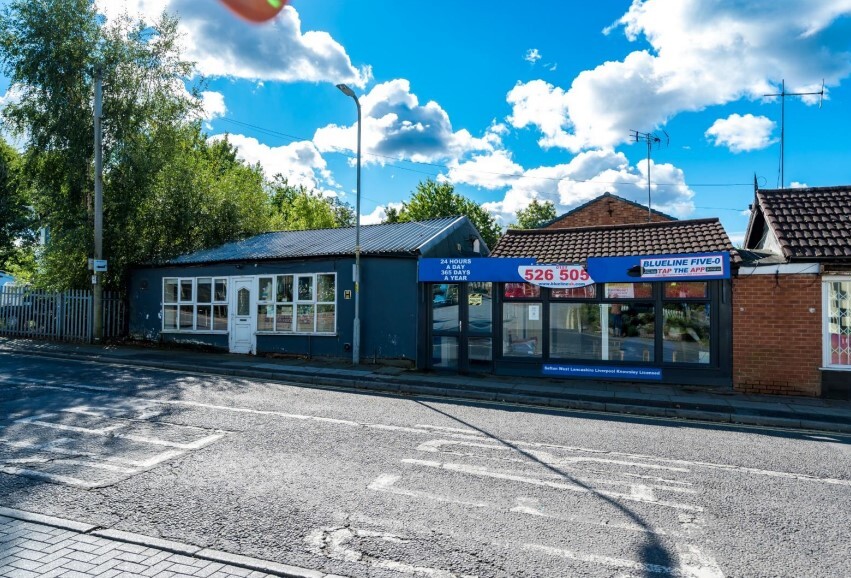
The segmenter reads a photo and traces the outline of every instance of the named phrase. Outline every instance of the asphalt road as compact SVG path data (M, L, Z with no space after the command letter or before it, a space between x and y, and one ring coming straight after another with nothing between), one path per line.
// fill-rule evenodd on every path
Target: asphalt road
M0 505L160 537L352 577L594 577L851 576L851 437L820 435L525 408L309 388L254 381L0 354Z

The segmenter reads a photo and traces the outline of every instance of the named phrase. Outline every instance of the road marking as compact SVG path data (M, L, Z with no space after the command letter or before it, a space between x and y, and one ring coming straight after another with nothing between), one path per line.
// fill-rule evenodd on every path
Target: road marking
M637 524L621 523L610 523L606 521L579 516L572 515L562 516L546 513L540 509L540 502L537 498L518 497L516 500L517 505L509 510L513 512L565 522L578 523L585 525L592 525L612 529L622 530L639 533L643 533L663 536L668 535L677 535L677 533L654 528L646 527Z
M312 531L305 539L309 547L314 553L333 559L362 564L371 567L394 571L398 573L419 576L426 576L432 578L478 578L477 576L458 574L445 570L413 565L393 560L378 558L355 549L349 543L354 539L371 538L386 542L398 544L405 544L411 541L395 534L346 527L342 528L322 528Z
M17 419L16 423L36 425L58 430L90 434L103 436L108 435L115 435L110 432L126 427L126 424L118 424L98 429L80 427L64 424L41 421L43 419L54 417L58 414L52 413L47 413L27 418Z
M102 487L103 484L88 482L80 479L62 475L43 472L26 468L22 468L0 465L0 472L8 474L46 480L55 483L60 483L71 486L78 487L85 489L92 489Z
M642 465L647 468L682 472L692 468L706 468L748 474L851 487L851 480L820 477L807 474L775 471L727 464L666 458L646 455L544 443L530 442L519 440L499 440L508 445L529 448L553 449L588 454L596 458L607 456L608 463L617 463L623 460L630 462L637 460L646 460L659 463ZM434 435L433 428L424 428L371 423L281 412L224 406L183 400L171 400L139 398L152 403L203 408L231 412L273 416L290 419L391 431L428 435ZM494 439L471 429L468 434L446 432L445 436L455 439L482 440ZM80 389L75 386L43 386L64 389Z
M186 452L175 450L170 450L159 453L146 460L141 461L125 458L118 456L102 455L87 451L57 447L61 444L74 441L70 438L60 438L41 444L25 441L18 441L0 438L0 443L13 447L25 449L30 449L71 456L87 457L109 462L121 463L144 469L150 468L165 461L184 454Z
M632 570L648 574L658 574L670 576L677 578L725 578L715 561L693 546L681 547L688 549L680 552L680 556L683 560L679 567L673 568L666 566L600 555L583 553L537 544L524 544L522 549L528 551L535 551L571 560L614 568L621 570Z
M492 507L485 503L479 502L473 502L442 497L435 494L412 490L405 490L394 486L402 476L389 474L382 474L368 486L370 490L394 494L425 499L440 502L457 504L479 508Z
M464 464L447 463L410 459L402 459L402 463L462 473L470 475L504 480L557 489L583 493L594 493L612 498L644 503L688 511L703 512L703 507L688 504L654 499L650 500L640 495L612 492L604 490L590 489L574 483L555 482L527 476L492 471L483 467Z

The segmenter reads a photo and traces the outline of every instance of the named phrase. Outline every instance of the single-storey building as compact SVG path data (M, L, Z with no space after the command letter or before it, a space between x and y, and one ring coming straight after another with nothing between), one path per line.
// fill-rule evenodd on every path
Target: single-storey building
M352 359L354 307L355 229L351 228L272 232L179 257L162 264L137 267L130 273L130 335L141 339L208 346L236 353L272 353ZM427 311L417 280L417 262L421 257L450 259L487 256L488 250L484 240L466 217L448 217L429 221L360 226L361 256L360 311L362 360L401 360L412 365L426 354L422 339Z
M733 301L734 385L737 390L750 392L829 397L851 399L851 186L767 190L756 189L742 255L744 261L733 284Z
M506 375L550 376L555 378L614 379L731 387L732 369L731 328L731 267L739 259L718 219L646 221L648 212L643 210L644 222L564 228L560 227L525 230L509 229L487 259L474 259L452 266L430 259L420 259L420 280L431 303L428 340L432 347L428 367L434 369L490 372ZM605 206L610 200L620 206L630 202L608 195L591 203Z

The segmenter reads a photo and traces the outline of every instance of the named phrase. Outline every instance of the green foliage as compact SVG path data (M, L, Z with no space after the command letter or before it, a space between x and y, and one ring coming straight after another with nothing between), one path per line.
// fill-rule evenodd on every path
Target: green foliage
M25 193L19 182L19 169L20 157L18 153L0 138L0 270L8 271L24 262L27 262L35 236L32 212L29 208Z
M454 187L451 183L438 183L433 180L429 179L418 184L409 201L403 203L402 209L397 212L389 208L384 222L403 222L416 221L453 216L467 216L481 235L488 247L494 247L502 235L502 229L495 219L489 212L473 201L455 192Z
M315 191L311 191L302 185L296 186L289 185L288 180L281 175L276 175L270 184L270 192L272 212L272 225L275 230L300 230L345 227L355 226L355 216L351 207L347 204L334 197L326 197Z
M225 140L208 141L197 120L201 108L197 87L187 92L183 81L192 74L192 64L181 59L177 20L164 15L153 27L126 16L101 24L90 0L53 0L49 3L14 0L0 13L0 65L21 95L20 101L7 105L2 113L9 129L28 140L20 174L40 224L49 230L49 242L39 250L33 281L48 288L89 287L87 260L93 250L93 73L98 68L103 74L104 216L104 253L110 264L105 286L120 287L128 265L136 263L160 262L180 254L213 246L270 229L272 221L262 171L238 161L234 147Z
M540 203L537 199L533 199L531 203L525 208L517 212L517 219L516 228L525 229L535 229L550 221L554 220L557 216L555 206L552 201L547 201ZM512 228L516 227L513 224Z

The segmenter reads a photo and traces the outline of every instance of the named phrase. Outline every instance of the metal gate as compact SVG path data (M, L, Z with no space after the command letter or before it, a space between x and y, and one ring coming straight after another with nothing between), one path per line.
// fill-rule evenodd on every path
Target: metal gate
M87 290L71 290L63 292L52 292L21 286L8 285L0 287L0 336L88 342L92 340L93 328L93 299L92 292ZM115 338L126 335L126 305L123 297L118 292L104 292L103 304L104 338Z

